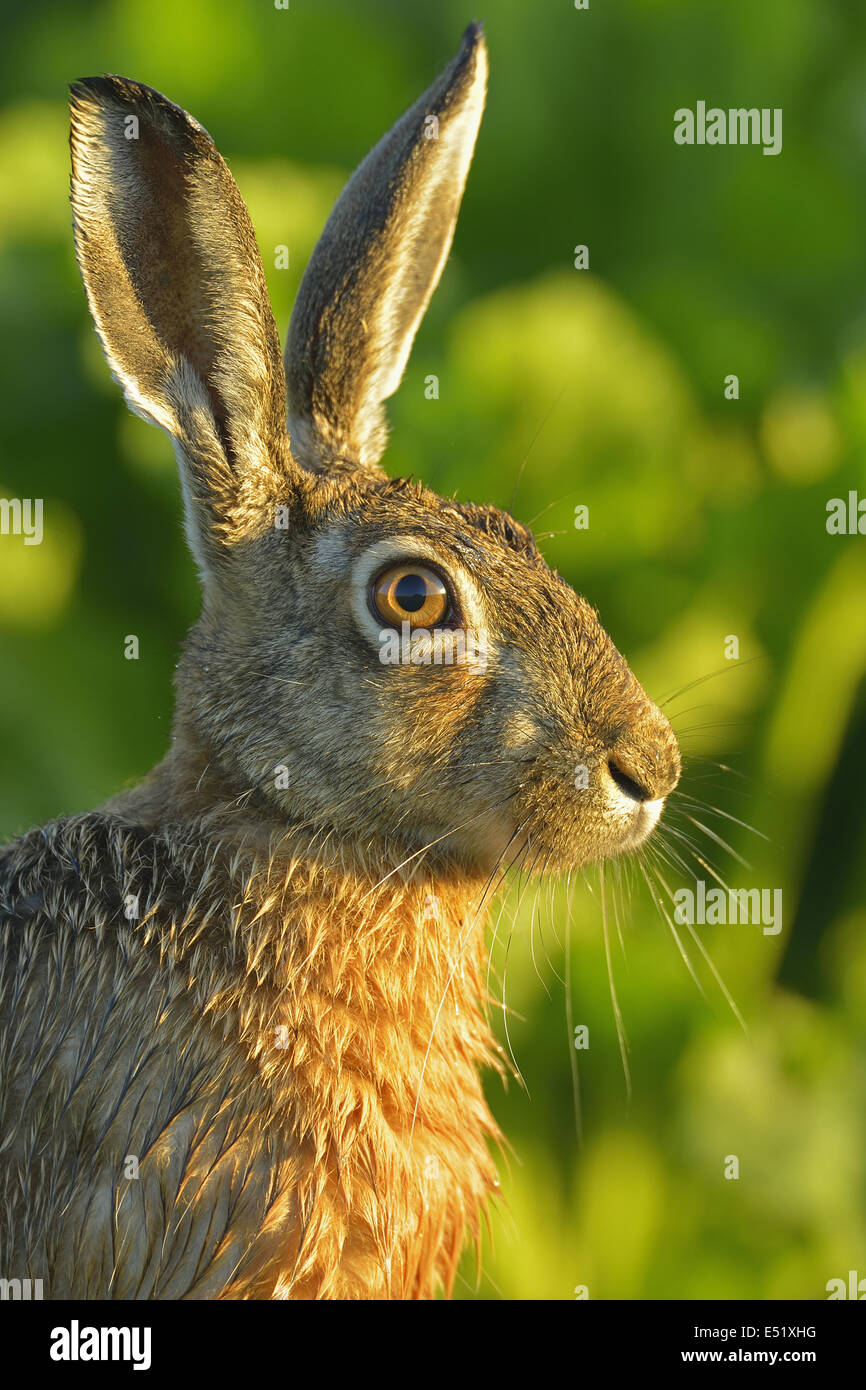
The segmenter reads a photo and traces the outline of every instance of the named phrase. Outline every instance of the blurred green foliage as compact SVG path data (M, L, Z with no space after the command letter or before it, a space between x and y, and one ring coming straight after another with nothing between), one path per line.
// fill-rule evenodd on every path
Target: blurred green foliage
M127 413L100 357L75 269L67 195L65 84L79 76L115 70L160 88L206 123L232 167L256 224L281 333L309 253L344 177L450 56L468 19L485 19L492 67L489 101L454 250L392 409L391 472L420 472L432 486L536 518L549 560L592 600L641 679L671 714L686 753L686 774L658 844L681 852L700 876L784 890L784 931L771 937L755 926L700 928L699 937L749 1024L745 1036L697 945L686 936L702 996L637 869L606 875L613 969L631 1048L632 1098L627 1100L605 962L599 878L567 887L515 885L500 918L492 974L509 1007L508 1036L526 1088L490 1081L490 1098L511 1146L480 1285L468 1260L457 1292L465 1296L570 1298L584 1284L593 1298L823 1297L827 1279L866 1269L864 1142L866 619L866 540L826 534L826 500L866 486L866 11L854 0L631 0L578 12L568 0L489 0L475 16L463 0L293 1L285 12L262 0L44 0L5 12L0 60L0 494L45 497L45 543L0 538L0 833L94 805L150 768L167 746L174 654L198 604L168 441ZM674 145L673 111L697 103L784 109L784 151ZM578 1059L583 1142L577 1142L571 1063ZM588 1024L590 1051L574 1053L568 1032ZM140 635L141 660L123 660L124 634ZM578 243L590 246L590 270L572 268ZM723 397L726 374L740 376L739 400ZM573 528L576 504L589 506L589 530ZM428 373L440 376L440 400L424 398ZM739 1156L740 1179L724 1180L727 1154ZM274 269L277 245L290 247L290 269ZM739 637L740 661L724 659L728 635ZM659 859L671 887L689 880Z

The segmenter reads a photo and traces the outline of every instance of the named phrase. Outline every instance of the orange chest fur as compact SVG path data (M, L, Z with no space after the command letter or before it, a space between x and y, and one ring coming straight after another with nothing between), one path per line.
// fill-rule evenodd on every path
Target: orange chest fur
M484 1099L479 1072L495 1049L485 1018L483 928L460 895L433 894L415 886L370 907L352 884L313 893L296 882L274 894L244 932L248 982L239 999L241 1028L270 1099L270 1122L281 1154L280 1195L271 1219L284 1233L254 1284L278 1297L424 1297L452 1283L465 1240L478 1237L481 1212L497 1181L487 1142L498 1133Z

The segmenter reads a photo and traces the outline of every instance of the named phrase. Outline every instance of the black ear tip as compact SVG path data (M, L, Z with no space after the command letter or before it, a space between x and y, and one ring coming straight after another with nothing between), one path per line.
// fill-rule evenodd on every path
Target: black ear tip
M151 122L165 133L176 135L186 134L197 142L200 153L210 152L213 142L206 129L184 109L172 102L156 89L126 77L115 74L104 74L100 76L83 78L70 83L70 105L73 117L84 117L95 111L123 116L134 115Z
M126 87L132 87L136 85L128 79L112 74L104 73L104 74L78 78L69 84L70 90L74 95L102 95L115 92Z
M69 83L69 106L70 116L74 126L76 122L90 122L97 111L113 104L112 95L106 77L83 77Z
M487 71L487 53L483 23L474 21L467 26L462 36L460 46L447 71L449 75L449 85L462 86L467 80L473 81L480 71Z
M127 78L112 74L104 74L77 79L69 85L71 104L75 107L98 106L122 109L141 99L149 90Z
M94 86L100 79L92 77L83 77L70 82L68 85L70 100L73 104L86 102L91 96L94 91Z

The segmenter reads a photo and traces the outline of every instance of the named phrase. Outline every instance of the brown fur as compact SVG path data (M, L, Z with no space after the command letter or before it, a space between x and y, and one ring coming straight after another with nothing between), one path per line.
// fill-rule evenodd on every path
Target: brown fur
M492 1056L491 1040L478 1005L484 994L481 932L470 931L459 969L447 979L472 916L464 877L437 877L435 936L424 913L433 880L421 872L377 886L382 860L352 862L311 847L305 835L275 836L271 849L258 843L261 830L149 832L113 816L94 814L51 825L21 841L2 867L7 906L14 901L4 980L3 1163L0 1210L14 1218L2 1233L4 1268L44 1279L51 1297L419 1297L451 1283L465 1234L477 1235L480 1208L496 1177L483 1137L497 1133L482 1096L476 1068ZM139 916L124 920L124 898L139 896ZM139 1159L138 1179L123 1176L128 1154Z
M100 810L36 829L0 854L0 1268L8 1278L41 1278L50 1298L426 1297L451 1286L464 1241L475 1238L496 1179L488 1145L498 1137L478 1075L499 1057L486 1017L484 916L500 872L514 859L531 869L569 868L627 850L647 836L680 772L676 740L585 602L546 565L527 530L496 509L452 502L377 467L386 437L382 403L393 391L448 250L483 104L486 64L480 30L472 26L456 59L365 162L338 202L295 304L284 372L253 233L237 188L205 131L158 93L120 78L91 79L74 87L72 152L76 246L91 309L110 364L134 409L170 432L182 474L189 538L203 578L203 608L179 662L173 747L147 779ZM395 557L437 567L447 577L460 626L485 636L484 665L383 664L368 595L372 576ZM137 140L123 134L130 113L141 123ZM440 133L429 140L424 121L432 111Z

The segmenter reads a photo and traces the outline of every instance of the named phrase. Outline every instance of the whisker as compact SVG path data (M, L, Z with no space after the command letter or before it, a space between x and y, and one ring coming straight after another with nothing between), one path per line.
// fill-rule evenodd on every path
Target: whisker
M668 834L674 836L685 843L689 852L700 866L715 879L726 892L730 891L729 886L716 870L713 865L699 854L690 838L668 823L666 828Z
M497 860L486 882L478 903L458 943L459 949L451 968L435 1014L419 1078L418 1087L410 1130L410 1143L414 1133L424 1080L437 1026L448 993L472 931L475 926L484 907L490 888L502 862L515 839L522 833L523 826L521 823L515 830ZM511 1053L516 1073L522 1082L522 1077ZM506 1030L507 1032L507 1014L504 1014ZM507 872L507 867L502 876Z
M702 997L706 999L706 995L700 980L685 949L681 939L662 899L655 894L649 875L652 870L641 855L639 862L652 899L663 918L667 923L670 929L681 956L691 977L698 989Z
M582 1146L583 1139L579 1074L574 1032L571 959L571 934L574 884L570 872L568 878L567 912L565 936L565 963L566 985L565 1003L566 1007L566 1023L569 1042L569 1052L572 1086L575 1127L578 1146Z
M611 1001L615 1020L626 1085L626 1095L630 1102L632 1092L630 1071L627 1053L628 1045L622 1016L616 992L611 955L606 906L605 877L605 865L603 860L599 865L600 894L604 948L607 967Z
M568 383L566 379L544 416L527 449L519 468L518 474L507 509L509 511L513 510L514 503L530 452L535 445L551 415L561 399ZM528 525L532 527L532 521Z
M751 870L753 866L736 852L730 844L708 827L684 810L682 813L688 821L704 832L711 839L727 852L744 868Z
M703 942L691 923L685 923L690 935L705 961L734 1015L744 1032L748 1037L748 1029L743 1016L709 954ZM661 883L673 903L674 899L673 892L657 868L650 869L656 879Z
M252 671L248 671L244 673L247 676L252 676L260 679L277 681L283 683L307 687L311 683L308 681L304 681L278 676L272 673Z
M689 797L676 791L673 795L677 802L682 801L699 809L704 813L727 819L761 838L769 844L771 838L749 823L731 814L709 804L697 798Z
M504 1028L509 1054L517 1079L529 1096L529 1089L517 1062L508 1026L508 1011L506 1007L507 985L507 968L513 934L513 930L509 935L506 942L502 976L502 1001ZM515 911L515 922L519 913L523 898L531 882L532 874L538 856L534 854L527 867L523 865L520 872L526 871L526 883L521 891ZM531 845L527 842L526 850L528 854Z
M406 857L372 886L360 901L364 901L391 877L407 865L429 850L479 819L486 812L480 811L457 826L440 835Z
M740 669L756 661L767 660L762 656L755 656L734 662L730 662L677 688L663 699L656 702L659 708L663 708L687 692L708 681L716 678L727 671L732 671Z

